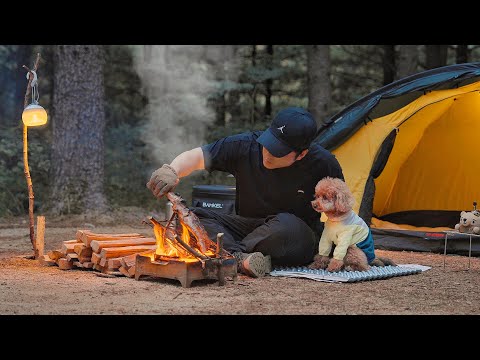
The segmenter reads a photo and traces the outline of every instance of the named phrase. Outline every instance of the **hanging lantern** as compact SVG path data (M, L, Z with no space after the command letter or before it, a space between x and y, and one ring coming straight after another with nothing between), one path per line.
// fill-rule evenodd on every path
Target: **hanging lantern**
M32 103L26 106L22 114L22 120L25 126L40 126L46 124L48 116L46 110L42 106L38 105L38 101L39 95L37 88L37 75L35 71L30 71L33 73L34 77L31 83L32 95ZM29 79L29 73L27 73L27 79Z
M22 120L25 126L38 126L43 125L47 123L47 118L48 118L46 110L41 106L37 104L32 103L25 108L22 114Z

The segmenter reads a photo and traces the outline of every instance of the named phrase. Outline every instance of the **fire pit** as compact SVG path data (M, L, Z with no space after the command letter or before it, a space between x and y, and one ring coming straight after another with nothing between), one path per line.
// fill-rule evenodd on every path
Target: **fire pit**
M141 276L147 275L149 276L179 280L183 287L190 287L193 280L213 279L218 281L221 286L225 285L225 277L232 277L234 282L237 277L237 263L235 258L222 247L222 233L217 234L217 243L211 241L196 215L185 206L181 197L173 193L168 193L167 197L172 204L173 212L171 218L165 221L166 225L150 216L145 222L153 227L157 245L155 252L138 254L136 260L135 279L139 280Z
M219 259L213 258L202 263L196 260L190 261L172 259L160 260L154 260L153 254L147 254L137 255L136 262L135 279L138 280L141 276L145 275L162 278L174 279L179 280L183 287L190 287L193 280L210 279L217 280L222 287L225 283L225 277L229 276L236 280L237 274L237 265L234 258Z

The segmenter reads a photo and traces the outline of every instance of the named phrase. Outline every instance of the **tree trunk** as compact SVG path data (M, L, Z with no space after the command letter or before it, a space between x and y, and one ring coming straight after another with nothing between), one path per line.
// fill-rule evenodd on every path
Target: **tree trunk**
M255 84L251 94L252 100L252 108L250 118L250 122L252 126L255 122L256 106L256 99L257 85ZM254 68L256 66L257 50L257 45L252 45L251 59L251 63Z
M418 71L418 45L399 45L396 76L396 79L400 79L413 74Z
M383 45L384 52L383 61L383 85L385 85L389 84L394 81L395 77L395 45Z
M211 67L211 71L214 73L215 81L219 82L226 81L231 81L229 72L233 62L235 50L233 45L203 45L203 50L202 59L206 61ZM226 90L215 99L211 100L212 106L215 110L215 121L214 126L221 127L225 126L227 117L227 103L229 96L229 90Z
M240 119L242 116L242 111L240 101L240 90L236 89L229 91L226 95L226 106L227 110L226 117L228 119ZM228 53L229 60L228 61L229 66L226 72L228 79L235 82L239 82L239 71L238 55L237 55L240 45L230 45Z
M456 62L457 64L469 62L469 57L468 45L457 45L456 52Z
M55 66L54 77L53 110L52 123L53 127L52 156L52 193L49 209L56 214L67 213L102 212L106 210L107 204L104 192L104 141L103 137L105 125L103 73L104 58L104 48L100 45L56 45L54 59Z
M307 55L307 72L308 94L308 108L316 120L318 127L326 120L326 118L329 114L331 99L330 68L330 50L329 45L306 45Z
M448 45L426 45L426 69L431 69L441 67L446 65L447 61L447 53Z
M272 110L271 97L272 99L272 90L273 80L270 78L265 81L266 94L265 92L265 109L264 113L266 118L271 118ZM273 45L267 45L267 66L268 70L272 70L273 66L273 56L274 52Z

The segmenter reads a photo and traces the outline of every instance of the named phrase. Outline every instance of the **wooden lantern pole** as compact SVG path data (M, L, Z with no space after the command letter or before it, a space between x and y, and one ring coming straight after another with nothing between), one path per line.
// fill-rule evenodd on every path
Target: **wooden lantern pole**
M28 163L28 145L27 134L28 126L24 124L23 127L23 148L24 170L25 175L28 188L29 202L29 218L30 234L30 238L34 252L34 257L38 259L38 251L36 247L36 243L34 235L34 217L33 213L34 205L34 197L33 186L30 174ZM24 101L24 109L29 105L28 99L31 92L31 85L34 75L32 71L27 66L23 65L23 68L27 69L29 74L29 78L25 96ZM37 71L40 59L40 53L37 53L37 57L34 66L33 71Z

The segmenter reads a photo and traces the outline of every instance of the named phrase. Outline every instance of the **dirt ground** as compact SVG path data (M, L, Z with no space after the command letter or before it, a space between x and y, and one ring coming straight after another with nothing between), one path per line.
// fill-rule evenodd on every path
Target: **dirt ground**
M96 271L79 269L61 270L55 266L48 267L26 257L33 253L29 238L28 217L0 218L0 315L233 315L442 315L480 315L480 258L471 257L468 271L469 257L447 255L445 269L443 254L385 251L377 250L377 255L389 257L400 264L418 264L433 267L420 274L353 283L334 283L318 282L313 280L267 276L258 280L240 275L235 282L229 279L223 287L213 280L193 281L191 288L183 288L179 281L149 277L140 280L124 277L107 278L98 276ZM45 251L61 248L62 241L74 239L77 229L88 229L100 233L122 233L135 232L154 237L152 228L141 223L141 219L148 215L138 209L130 208L108 216L92 218L82 215L53 218L46 217Z

